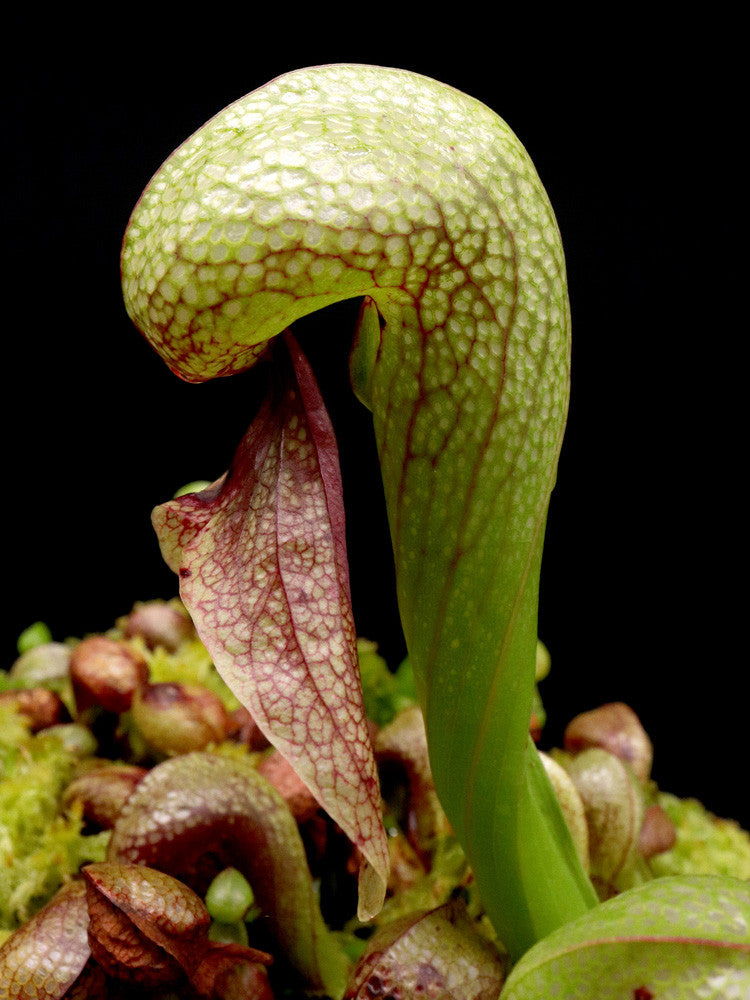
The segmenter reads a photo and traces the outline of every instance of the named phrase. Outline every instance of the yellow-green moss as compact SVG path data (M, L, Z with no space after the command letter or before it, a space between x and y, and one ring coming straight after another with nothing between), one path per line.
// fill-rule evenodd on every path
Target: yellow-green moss
M677 840L673 848L651 859L650 866L655 876L690 874L711 874L724 875L750 880L750 835L734 821L717 818L695 799L680 799L668 793L659 793L658 801L676 827Z
M216 669L206 648L198 638L188 638L183 641L175 652L171 653L159 645L153 652L143 645L140 649L147 661L149 669L149 679L151 683L176 683L200 685L210 690L219 697L230 712L239 706L239 701L226 685ZM139 640L130 640L131 644L139 646Z
M74 771L75 757L65 749L58 738L42 733L32 737L18 715L6 706L0 706L0 934L14 930L31 917L81 865L89 861L103 860L109 834L83 835L80 809L64 813L60 810L60 798Z

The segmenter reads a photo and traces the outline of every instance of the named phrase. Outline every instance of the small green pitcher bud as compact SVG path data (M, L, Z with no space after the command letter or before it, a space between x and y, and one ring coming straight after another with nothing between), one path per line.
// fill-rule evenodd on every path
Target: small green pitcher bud
M231 727L229 715L221 700L209 690L197 685L164 682L146 685L137 691L132 704L132 721L145 741L152 749L169 756L203 749L224 740Z

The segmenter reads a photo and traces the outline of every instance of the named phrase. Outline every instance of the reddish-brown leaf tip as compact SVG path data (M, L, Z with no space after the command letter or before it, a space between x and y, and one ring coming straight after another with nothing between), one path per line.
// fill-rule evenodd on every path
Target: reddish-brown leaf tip
M360 879L360 917L368 918L378 912L384 896L389 856L382 822L379 784L362 702L346 554L343 500L335 436L312 371L295 341L288 335L277 367L278 377L235 455L230 471L208 490L166 503L154 511L153 519L165 560L181 577L181 596L220 673L269 739L288 760L324 808L352 840L364 858Z

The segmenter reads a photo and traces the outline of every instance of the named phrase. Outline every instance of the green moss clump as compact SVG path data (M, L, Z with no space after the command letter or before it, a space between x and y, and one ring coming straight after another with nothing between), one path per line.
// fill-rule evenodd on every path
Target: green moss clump
M0 941L24 923L48 901L64 881L74 875L83 863L103 860L109 833L84 836L80 809L63 813L60 808L61 795L73 776L77 758L57 738L43 732L31 736L21 717L8 706L0 706Z
M671 849L652 858L649 863L655 876L691 874L724 875L750 881L750 835L734 821L717 818L695 799L680 799L673 795L659 792L658 801L676 828L676 842Z
M229 712L239 707L240 703L225 683L216 669L210 655L201 641L196 637L184 639L175 652L169 652L160 645L151 651L139 638L129 639L129 643L139 650L147 661L149 670L149 679L151 683L175 683L200 685L218 696Z

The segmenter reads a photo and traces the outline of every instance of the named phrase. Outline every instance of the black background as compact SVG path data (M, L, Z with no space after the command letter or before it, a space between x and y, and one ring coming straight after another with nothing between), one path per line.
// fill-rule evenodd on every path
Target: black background
M427 36L420 21L382 24L375 10L346 15L360 20L334 42L337 16L328 9L311 24L281 7L267 24L251 11L203 11L177 31L170 18L105 27L90 23L28 24L19 31L5 114L4 269L4 574L8 590L2 620L2 666L11 663L18 630L41 617L59 638L105 628L137 599L175 594L177 581L161 562L149 520L150 509L186 481L221 475L260 398L256 373L201 386L188 386L172 376L132 328L121 304L118 264L121 236L139 192L171 150L225 104L291 68L330 61L373 62L412 69L441 79L483 100L506 119L530 151L555 207L567 254L574 325L573 403L549 520L539 630L552 652L554 670L543 686L553 740L574 713L615 698L628 701L641 716L656 744L655 776L665 789L701 796L714 811L750 819L747 800L744 487L745 425L743 390L746 285L736 210L739 169L733 143L740 121L729 42L736 29L730 23L683 35L648 24L527 24L495 29L447 24ZM351 396L346 379L346 349L358 304L346 303L305 323L301 335L317 369L341 442L355 611L361 633L378 640L392 664L403 654L394 602L389 547L368 415ZM319 367L337 339L334 370Z

